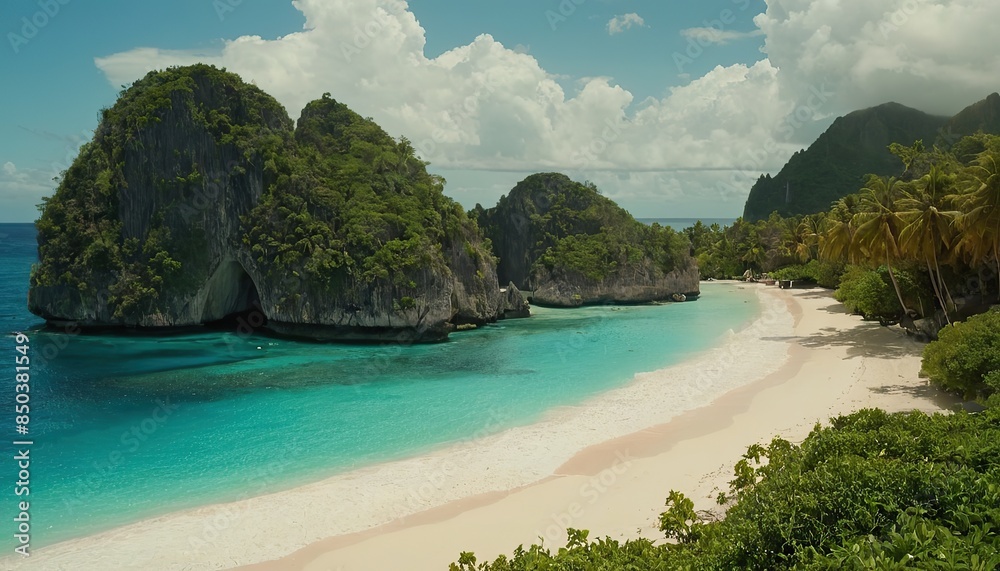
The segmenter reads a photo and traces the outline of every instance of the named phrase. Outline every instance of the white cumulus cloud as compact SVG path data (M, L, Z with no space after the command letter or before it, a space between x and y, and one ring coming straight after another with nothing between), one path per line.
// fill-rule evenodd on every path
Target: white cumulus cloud
M35 206L42 202L42 197L52 194L53 185L52 178L58 173L45 169L18 168L14 163L8 161L0 166L0 223L9 222L26 222L34 220L38 213Z
M628 13L614 17L607 23L607 28L610 35L616 35L634 27L645 27L645 22L643 18L636 13Z
M700 201L713 208L739 213L751 184L763 172L776 172L794 151L806 146L838 114L892 100L931 111L951 113L999 88L1000 55L990 23L1000 20L1000 3L971 0L768 0L767 11L754 20L765 37L765 54L753 65L719 66L660 97L637 101L629 90L608 78L583 78L569 91L524 48L507 48L487 33L432 58L425 54L425 32L404 0L295 0L306 21L303 30L272 40L249 35L228 41L218 53L209 54L144 47L95 60L113 86L129 83L153 69L202 61L232 70L276 97L294 119L305 104L326 91L364 116L371 116L392 135L408 137L421 155L452 180L473 180L469 172L516 173L496 176L496 183L479 185L483 194L526 172L557 169L598 183L609 196L623 199L625 206L658 208ZM710 48L689 57L712 57Z
M681 35L686 38L695 40L702 44L711 45L725 45L734 41L763 35L763 31L759 29L748 31L741 31L721 29L712 27L696 27L681 30Z
M372 116L394 136L406 135L424 157L440 168L524 171L547 169L655 170L681 168L720 168L732 163L751 138L761 136L787 111L774 92L776 70L765 60L754 66L722 67L661 99L637 102L629 91L607 78L583 79L570 94L531 55L504 46L487 33L431 59L424 54L425 34L406 3L399 0L301 0L295 4L306 16L305 30L272 41L246 36L227 42L220 53L210 56L143 48L98 59L96 63L115 85L131 82L151 69L200 60L229 68L278 98L294 118L307 102L328 91L364 116ZM744 101L759 102L749 110Z
M1000 17L1000 2L977 0L849 0L827 1L799 0L768 0L768 11L756 17L755 22L766 36L764 51L775 66L782 70L780 78L786 91L805 94L809 87L825 82L836 86L838 106L843 110L862 108L890 101L895 101L933 113L952 114L1000 88L1000 46L994 28Z

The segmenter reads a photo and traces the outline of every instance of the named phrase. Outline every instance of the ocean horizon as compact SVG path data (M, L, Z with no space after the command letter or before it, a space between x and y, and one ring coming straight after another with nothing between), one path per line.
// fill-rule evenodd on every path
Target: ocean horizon
M709 226L717 223L720 227L731 226L738 218L703 218L635 218L640 222L649 225L657 223L663 226L668 226L676 231L680 231L695 225L700 220L704 225Z
M629 306L595 306L576 309L534 308L531 319L507 321L452 336L450 342L428 345L349 345L299 342L254 332L195 329L172 335L116 333L73 335L47 329L26 307L28 277L36 256L34 227L0 223L4 264L0 289L0 317L9 345L14 331L24 331L31 339L33 361L31 429L33 466L45 467L32 473L32 545L38 547L176 511L288 489L367 466L419 455L473 437L479 438L536 422L557 408L576 405L631 382L636 374L673 366L716 345L753 320L761 309L754 293L720 286L694 303ZM4 420L12 424L13 391L0 397ZM6 503L15 505L11 488ZM8 443L2 452L16 453Z

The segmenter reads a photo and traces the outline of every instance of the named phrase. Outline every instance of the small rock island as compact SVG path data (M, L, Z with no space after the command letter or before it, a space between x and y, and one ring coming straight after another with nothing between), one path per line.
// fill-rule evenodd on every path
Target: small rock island
M640 223L591 184L574 182L562 173L544 173L530 176L520 183L493 208L485 209L478 205L473 211L499 257L498 275L501 282L509 281L530 293L533 304L568 308L600 303L639 303L697 298L700 292L698 267L691 256L688 238L668 227Z

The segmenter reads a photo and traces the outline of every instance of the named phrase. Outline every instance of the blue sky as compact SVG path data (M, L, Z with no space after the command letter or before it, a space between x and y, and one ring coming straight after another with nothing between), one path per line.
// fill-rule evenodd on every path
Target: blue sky
M565 17L558 1L514 0L503 2L472 1L462 10L454 9L454 3L443 0L411 2L411 7L428 33L427 55L436 55L455 46L470 43L479 33L489 33L507 47L526 46L547 71L573 78L600 76L612 77L640 98L663 95L667 88L683 83L672 55L686 50L688 40L681 35L681 30L707 26L716 21L724 10L731 10L733 21L730 25L720 24L728 30L754 31L753 17L765 9L764 0L707 0L700 2L684 2L679 0L635 1L588 0L575 7L576 11ZM752 64L761 58L762 38L758 37L708 49L706 55L685 66L683 71L698 78L717 65ZM645 27L635 27L613 36L607 33L610 18L627 13L635 13L644 19Z
M156 45L170 48L218 50L224 37L253 33L274 36L301 29L303 18L289 3L247 0L222 21L218 18L210 0L179 0L172 2L135 2L115 1L88 3L72 0L65 5L25 44L17 43L17 53L12 47L10 33L23 37L24 18L32 18L42 11L37 2L21 1L0 3L0 30L5 38L0 50L0 69L6 81L0 115L0 166L11 161L20 171L51 171L54 165L66 165L96 126L98 111L114 103L118 92L94 64L94 58L144 45ZM0 187L1 222L33 221L37 215L34 205L37 191L22 192ZM31 182L49 182L39 174ZM15 194L29 194L10 199Z
M95 127L99 109L113 104L119 88L151 69L201 60L227 67L276 96L295 119L302 105L325 91L382 124L393 136L407 136L449 183L446 191L469 208L477 202L489 205L524 176L539 170L556 170L593 182L639 217L736 217L757 174L776 171L794 151L805 146L840 113L892 100L936 112L953 112L997 89L981 77L999 69L995 35L977 29L1000 16L996 5L972 0L843 0L838 6L811 0L512 0L504 2L424 0L214 0L149 2L54 0L16 0L0 4L0 69L6 86L0 111L0 222L32 221L42 196L52 194L52 177L66 166ZM819 87L837 95L805 110L808 120L783 139L786 123ZM936 64L954 81L928 83ZM374 31L350 52L360 29Z

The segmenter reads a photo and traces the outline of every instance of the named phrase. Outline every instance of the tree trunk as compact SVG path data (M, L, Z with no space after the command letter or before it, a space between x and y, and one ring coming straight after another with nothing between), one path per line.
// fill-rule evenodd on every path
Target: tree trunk
M888 244L887 242L885 246L886 260L886 266L898 300L903 310L904 315L909 315L909 311L905 304L897 281L891 266Z
M957 305L954 301L946 282L941 275L940 270L938 270L939 278L947 298L952 308L957 312Z
M951 324L946 302L941 292L941 289L938 280L935 276L934 268L933 268L929 259L924 262L926 262L930 280L935 294L945 314L947 323Z
M994 257L997 268L998 292L997 294L1000 298L1000 240L995 239L994 244Z
M945 281L942 276L935 249L933 252L933 259L941 290L943 290L947 296L947 300L950 304L950 307L944 304L945 300L942 296L942 301L948 323L951 324L950 313L951 308L956 306Z

